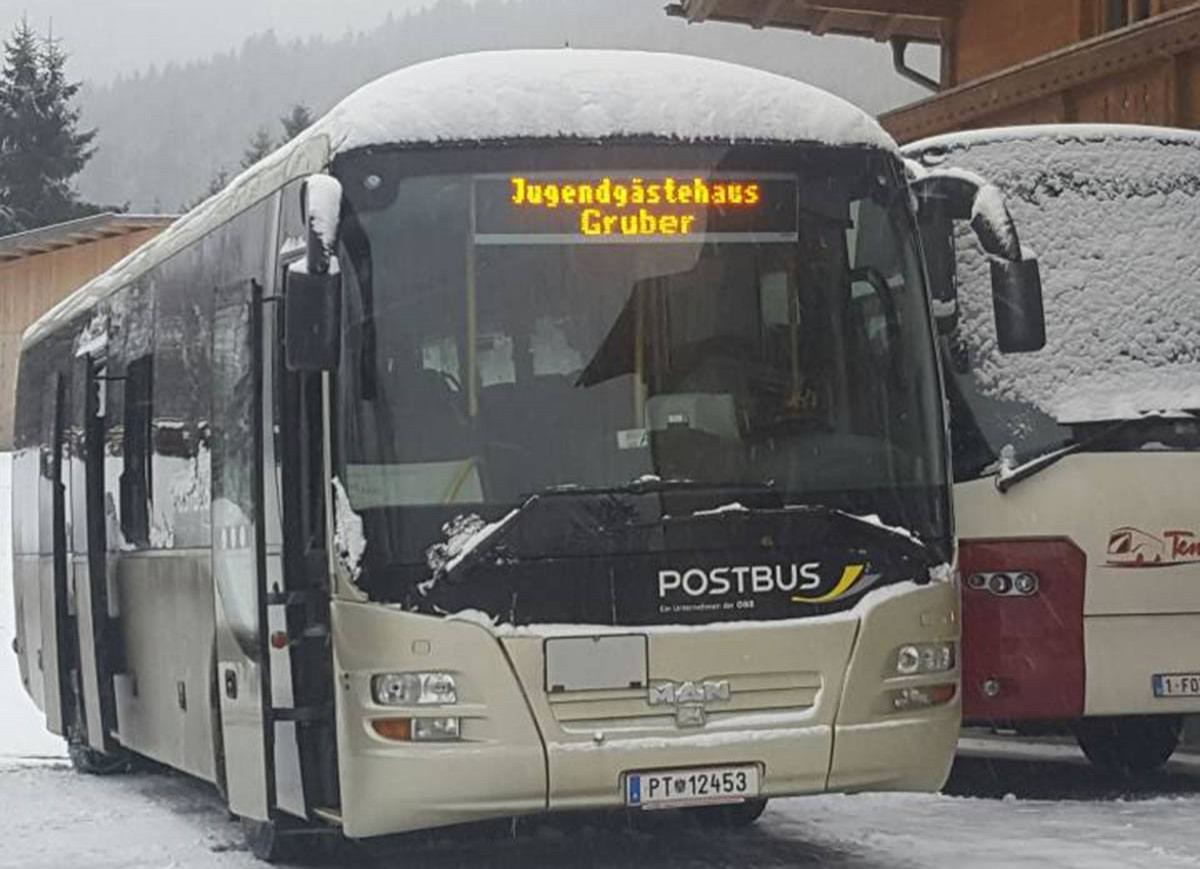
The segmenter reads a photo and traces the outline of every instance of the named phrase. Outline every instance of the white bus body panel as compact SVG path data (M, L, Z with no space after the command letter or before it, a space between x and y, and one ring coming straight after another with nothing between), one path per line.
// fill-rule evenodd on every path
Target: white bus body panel
M1200 475L1200 457L1197 453L1148 451L1135 453L1083 453L1070 456L1001 494L990 477L955 486L956 521L960 540L1068 537L1087 557L1084 603L1085 679L1085 715L1126 715L1143 713L1200 712L1200 698L1155 699L1150 678L1156 673L1200 672L1200 559L1173 559L1165 532L1190 532L1200 541L1200 501L1189 481ZM1146 559L1140 567L1108 552L1111 539L1124 529L1136 529L1168 545L1162 561Z
M926 586L879 590L876 603L827 619L688 627L495 629L473 621L418 615L374 604L335 602L333 610L342 819L347 836L364 837L544 810L617 807L624 804L624 775L631 771L729 764L759 764L763 796L861 790L936 790L946 780L959 730L959 702L916 713L892 711L889 689L958 681L957 671L930 677L889 678L898 645L958 638L958 589L952 582ZM646 636L649 681L729 680L730 702L709 704L704 727L678 727L673 706L649 705L647 689L546 693L544 651L546 637L634 634ZM369 681L376 672L451 671L459 682L457 705L399 709L374 704ZM373 732L371 719L412 716L460 716L463 741L440 743L391 743Z

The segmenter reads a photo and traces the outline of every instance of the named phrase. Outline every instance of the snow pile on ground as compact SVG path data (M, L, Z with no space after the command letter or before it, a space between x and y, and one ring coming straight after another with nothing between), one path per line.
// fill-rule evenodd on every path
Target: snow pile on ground
M63 740L47 731L44 716L31 701L21 682L16 656L12 651L12 643L15 636L15 619L12 586L13 581L11 525L11 455L0 453L0 764L7 758L22 757L56 757L66 754Z
M491 140L551 137L659 136L686 140L731 140L806 141L895 149L894 142L872 118L848 102L793 79L737 65L690 56L645 52L564 49L484 52L448 57L404 68L358 90L313 127L308 135L328 135L335 151L345 151L381 143Z
M1125 418L1147 412L1200 408L1200 136L1181 131L1093 127L986 132L943 137L911 146L909 155L922 154L926 165L963 167L981 173L1005 192L1023 243L1036 251L1040 261L1047 319L1047 347L1038 353L1001 356L996 347L988 262L967 232L959 233L961 330L970 348L977 388L991 399L1028 402L1063 423Z

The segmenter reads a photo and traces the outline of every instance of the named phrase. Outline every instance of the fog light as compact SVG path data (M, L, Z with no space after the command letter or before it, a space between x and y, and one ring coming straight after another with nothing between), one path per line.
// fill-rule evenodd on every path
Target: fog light
M1001 692L1001 686L998 680L994 678L989 678L982 682L980 687L983 694L990 698L996 698Z
M1025 572L1016 575L1013 582L1013 587L1016 592L1025 596L1030 596L1036 593L1039 587L1039 581L1036 575Z
M987 584L987 577L982 574L973 574L968 577L966 583L969 588L978 590L986 588Z
M372 694L376 703L392 706L411 705L451 705L457 703L457 691L455 679L451 674L440 672L426 673L391 673L375 675L372 679Z
M942 705L951 701L955 697L956 687L952 684L946 684L923 687L914 687L901 689L891 692L893 709L897 711L925 708Z
M988 579L988 590L992 593L998 595L1006 595L1011 591L1013 582L1011 577L1007 574L1001 573L997 573L991 575Z
M419 718L413 720L413 741L452 741L460 738L460 718L443 717L441 718Z

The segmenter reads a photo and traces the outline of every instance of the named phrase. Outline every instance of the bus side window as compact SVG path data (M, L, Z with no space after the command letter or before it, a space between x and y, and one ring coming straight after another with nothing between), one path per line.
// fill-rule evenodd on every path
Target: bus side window
M150 546L152 474L151 463L152 443L154 292L148 281L124 287L111 298L109 325L109 383L107 407L109 431L116 435L107 452L118 460L115 474L106 473L106 501L111 497L113 505L105 508L119 515L119 529L124 542L110 539L110 547L142 549Z
M152 356L144 356L128 363L125 372L125 396L123 420L123 468L120 479L120 510L122 531L127 542L141 548L150 545L149 493L151 489Z

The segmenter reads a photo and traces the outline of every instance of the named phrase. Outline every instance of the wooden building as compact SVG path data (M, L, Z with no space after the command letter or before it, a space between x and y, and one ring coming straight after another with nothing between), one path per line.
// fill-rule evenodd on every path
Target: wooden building
M882 115L881 121L901 143L955 130L1028 123L1101 122L1200 127L1200 3L1195 0L681 0L668 7L668 13L692 21L732 21L755 27L791 28L816 34L835 33L861 36L891 43L897 70L934 91L927 99ZM915 42L940 45L941 68L935 75L920 72L909 66L907 48Z
M0 238L0 451L12 448L12 417L16 372L22 335L27 326L67 295L127 255L171 224L172 217L104 214Z

